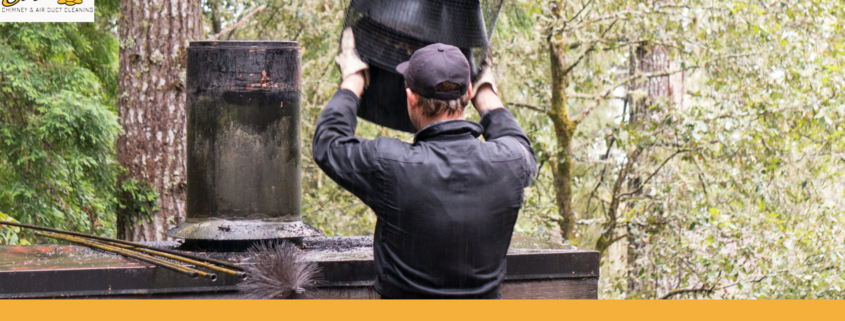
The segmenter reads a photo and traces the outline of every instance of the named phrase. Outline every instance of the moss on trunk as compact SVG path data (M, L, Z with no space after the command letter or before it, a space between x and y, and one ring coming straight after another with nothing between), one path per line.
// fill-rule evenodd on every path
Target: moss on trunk
M552 164L554 176L554 184L556 195L556 201L561 219L559 221L560 231L563 238L569 240L573 240L575 231L575 220L572 209L572 186L573 164L571 152L571 144L578 123L570 119L567 107L566 89L568 81L565 69L563 52L562 48L563 44L556 41L553 37L549 37L552 83L552 96L550 109L548 114L554 124L557 143L557 148L555 154L555 160Z

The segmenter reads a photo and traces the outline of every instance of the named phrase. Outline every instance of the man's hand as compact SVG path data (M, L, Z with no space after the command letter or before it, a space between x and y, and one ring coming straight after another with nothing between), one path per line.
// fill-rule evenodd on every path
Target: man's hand
M348 26L343 32L341 36L340 47L340 52L335 58L336 64L342 76L342 81L341 88L347 88L343 85L355 85L354 88L348 88L360 96L363 91L363 87L367 85L369 80L368 65L361 60L355 47L355 41L352 28ZM360 89L356 90L360 81L361 79L364 82L360 84ZM350 78L355 78L354 80Z
M495 73L492 69L492 61L491 52L488 50L485 58L481 65L482 69L477 80L472 86L474 93L472 99L473 104L479 113L482 114L492 109L503 108L503 104L499 98L497 92L495 85Z

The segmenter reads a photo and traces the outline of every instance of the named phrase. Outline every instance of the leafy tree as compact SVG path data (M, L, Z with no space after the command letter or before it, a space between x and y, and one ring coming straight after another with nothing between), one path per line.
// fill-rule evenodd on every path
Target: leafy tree
M98 1L97 23L4 23L0 39L0 121L0 205L1 219L11 218L20 222L106 235L114 234L115 188L115 175L118 168L114 160L114 142L120 130L115 112L117 61L117 43L112 23L117 1ZM9 244L25 244L33 241L33 235L19 230L1 227L0 241Z
M640 298L706 295L729 297L840 297L842 233L837 223L844 216L841 200L842 147L841 126L843 114L836 94L841 84L842 3L825 1L801 2L623 1L550 2L546 3L520 3L520 9L533 15L531 32L500 32L496 57L518 57L502 64L504 96L518 112L545 164L522 215L540 226L558 223L568 239L604 252L603 294ZM635 81L650 80L684 72L685 97L680 105L669 99L648 99L646 117L627 113L647 95ZM675 67L652 74L630 66L641 51L663 48ZM565 223L568 214L586 224L580 231ZM561 180L560 164L571 164L571 180ZM555 196L559 210L569 202L572 210L549 214ZM570 184L571 194L559 187Z

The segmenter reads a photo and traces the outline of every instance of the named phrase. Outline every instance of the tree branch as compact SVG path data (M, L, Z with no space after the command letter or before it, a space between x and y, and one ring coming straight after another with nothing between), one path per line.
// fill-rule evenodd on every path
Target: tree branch
M642 190L643 186L645 186L668 162L678 154L693 151L698 149L693 149L691 150L679 150L674 153L669 157L663 161L663 162L655 171L651 173L648 177L643 183L639 184L639 187L632 191L619 195L619 198L627 197L637 193Z
M620 199L617 195L621 189L622 183L626 178L628 174L632 171L633 165L637 160L640 154L640 149L636 149L628 154L628 159L622 171L619 173L612 190L612 197L610 205L606 212L606 216L608 219L606 226L606 230L604 231L606 239L610 239L616 226L617 221L616 212L619 206Z
M664 42L649 38L639 38L631 40L626 36L619 36L618 33L616 37L609 37L599 38L597 42L607 44L612 42L617 49L625 46L634 45L638 45L644 43L649 43L654 45L658 45L666 47L674 47L672 44ZM568 49L575 49L579 47L586 43L584 42L576 41L578 42L571 42L567 43ZM586 42L589 43L596 40L591 40ZM609 50L614 50L612 49L606 49Z
M690 293L699 293L703 292L706 293L710 293L714 292L714 288L694 288L692 289L678 289L667 292L667 293L659 299L664 300L665 300L679 294Z
M257 35L258 40L259 39L263 39L261 37L264 32L269 24L271 22L272 22L275 17L278 13L280 9L280 5L274 5L275 9L275 10L272 15L268 19L259 31Z
M590 0L571 18L567 21L567 24L570 23L580 16L583 11L592 4L593 0Z
M743 282L737 282L721 287L713 286L709 288L703 287L699 288L685 289L678 289L670 291L663 295L660 299L665 300L670 298L676 295L688 293L702 293L700 292L711 293L717 290L726 289L737 285ZM760 278L745 282L754 283L758 283L762 281L768 277L768 275L765 275Z
M216 40L221 36L225 34L230 32L236 28L242 25L252 16L258 12L266 8L266 5L261 5L253 11L236 23L220 32L220 33L211 36L206 40Z
M586 209L588 214L589 214L591 202L592 199L601 185L604 181L604 174L607 168L606 164L599 175L599 180L588 198ZM615 137L613 137L608 147L604 156L605 160L609 155L615 142Z
M602 223L602 231L599 237L596 241L595 249L599 251L602 256L605 252L612 244L620 239L620 237L614 237L615 231L617 224L617 217L616 212L620 204L620 199L617 195L621 187L622 183L630 172L640 153L640 149L638 148L627 154L628 158L627 162L618 176L615 182L611 193L612 197L611 201L608 207L604 208L604 202L601 203L605 211L605 216L607 219L603 225Z
M626 233L626 234L619 235L613 238L607 242L606 247L608 248L618 241L629 236L630 235Z
M628 77L622 81L609 86L595 98L595 103L586 108L574 121L577 124L583 121L594 109L600 105L601 101L605 100L614 89L624 84L640 78L654 78L667 76L688 70L693 68L689 67L690 68L685 68L668 71L638 74Z
M609 31L610 31L619 19L613 21L601 35L601 36L592 42L590 47L582 53L574 63L564 70L563 75L567 75L570 71L580 63L586 55L593 51L597 43L603 39Z
M522 103L516 103L508 102L510 103L506 103L506 105L511 106L524 108L540 112L546 114L550 113L548 112L550 111L546 108L536 106L528 104Z
M567 93L567 98L579 99L584 100L593 100L602 98L602 97L598 95L594 95L578 93ZM603 99L612 99L625 100L625 97L612 96L610 97L606 97Z
M628 77L621 81L609 86L597 96L596 96L594 104L586 108L574 121L577 125L581 122L596 108L600 105L601 101L605 100L610 93L616 88L637 79L644 78L648 79L668 76L685 71L699 68L702 66L706 66L716 61L749 56L757 54L755 51L751 53L735 54L721 56L705 61L699 64L677 69L658 72L636 74Z
M768 275L765 275L757 279L751 281L747 281L747 282L754 283L758 283L762 281L768 277ZM724 289L732 287L737 285L741 283L742 282L737 282L718 288L719 289Z
M655 10L653 11L627 10L621 10L609 15L601 16L591 20L586 21L582 20L577 24L571 27L567 25L564 31L571 31L595 24L603 21L608 20L615 19L613 20L621 19L627 21L629 16L632 17L643 16L649 14L668 14L670 13Z

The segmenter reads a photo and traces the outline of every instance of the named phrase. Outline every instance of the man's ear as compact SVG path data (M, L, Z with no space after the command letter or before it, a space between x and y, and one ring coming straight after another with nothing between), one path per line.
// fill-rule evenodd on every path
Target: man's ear
M473 96L473 89L474 89L472 84L469 84L468 87L467 93L468 97L472 98Z
M409 108L416 109L419 98L418 94L414 93L410 88L406 88L406 92L407 100Z

